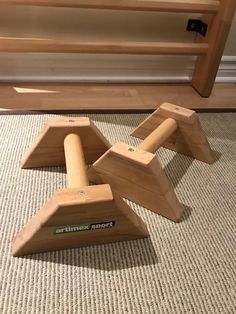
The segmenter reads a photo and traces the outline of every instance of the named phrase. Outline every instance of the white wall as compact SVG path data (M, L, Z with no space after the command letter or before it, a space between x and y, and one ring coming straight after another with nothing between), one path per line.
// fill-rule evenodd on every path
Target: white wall
M31 7L20 7L0 6L0 36L38 37L72 39L100 39L127 40L131 39L139 41L145 40L156 41L194 41L194 33L186 32L187 18L198 16L184 14L141 12L115 11L76 9L45 8ZM182 57L145 56L91 55L71 54L8 54L0 53L0 80L68 80L72 81L83 80L100 80L121 81L126 80L157 81L188 80L193 67L193 57ZM236 79L236 18L235 16L224 53L225 57L221 67L218 79L232 80Z

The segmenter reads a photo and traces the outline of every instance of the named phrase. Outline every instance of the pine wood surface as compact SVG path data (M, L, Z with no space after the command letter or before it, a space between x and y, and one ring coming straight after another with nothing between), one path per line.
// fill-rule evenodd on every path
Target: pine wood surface
M169 180L165 174L155 154L150 153L123 143L116 143L101 157L89 168L88 173L90 180L98 184L98 183L105 182L110 184L112 189L120 195L153 211L154 212L174 221L179 221L183 211L183 207L179 202L176 196L173 188Z
M194 43L158 42L143 42L121 41L117 42L109 41L69 41L45 38L0 37L0 52L32 52L63 53L107 53L111 54L115 53L120 54L160 54L164 55L173 54L194 55L198 56L192 79L192 85L199 94L204 97L209 97L211 94L227 38L233 18L235 10L235 0L188 0L154 1L121 1L119 5L114 2L105 0L97 2L92 0L87 3L79 0L68 3L69 7L73 4L79 7L96 8L117 9L121 8L126 9L152 9L169 12L170 10L176 12L184 12L191 7L194 13L201 8L200 12L203 13L203 19L206 23L208 27L206 37L202 36L197 36ZM8 4L43 5L52 6L52 1L16 1L8 2ZM64 1L55 1L53 6L66 6ZM209 11L210 7L215 9ZM1 3L6 4L6 0Z
M117 196L115 199L108 184L102 185L83 187L84 195L79 194L80 189L76 188L60 190L55 193L50 199L14 238L12 252L13 256L18 256L41 252L51 251L105 243L117 241L131 240L146 237L149 235L145 225L141 220L125 202ZM105 229L83 231L58 234L54 233L55 228L62 226L66 226L79 224L111 222L109 221L115 221L114 227Z
M72 133L66 136L64 140L64 149L66 165L67 175L67 186L72 188L75 187L87 186L89 185L89 181L87 175L87 168L84 155L81 138L78 134Z
M50 118L47 123L23 158L22 168L55 165L66 163L68 184L68 189L58 190L14 238L12 252L13 256L18 256L41 252L51 251L107 243L111 242L137 239L150 236L147 229L139 216L117 195L113 194L110 185L106 184L89 186L86 166L85 162L92 163L104 153L110 146L104 137L87 117L69 118Z
M48 166L65 165L64 142L66 136L72 133L78 134L80 137L83 145L83 149L86 161L86 163L90 164L97 160L110 146L110 144L88 117L82 117L70 118L64 117L66 118L50 118L33 143L22 158L21 163L22 168L44 167Z
M236 109L236 84L215 84L210 98L203 98L189 85L180 84L176 85L172 84L114 84L58 83L2 83L0 86L0 107L2 112L7 109L14 110L155 110L164 102L169 102L190 109ZM13 88L19 88L19 92Z
M147 142L148 142L149 138L153 138L153 134L158 133L158 129L170 118L175 120L177 124L177 129L173 131L167 139L167 137L162 141L162 145L167 148L174 150L178 152L192 157L204 162L211 164L214 162L215 158L209 144L206 136L202 128L199 120L197 115L194 111L171 104L167 103L164 103L151 115L136 128L132 133L132 135L140 138Z
M189 43L167 42L169 43L161 42L148 42L104 41L85 41L65 40L41 38L27 38L5 37L0 37L0 52L18 53L22 52L27 53L27 52L46 53L86 53L131 54L158 54L163 55L167 54L180 55L200 55L207 54L208 48L208 43Z
M35 0L1 0L0 4L15 5L26 5L41 6L64 7L75 7L79 8L102 9L108 9L131 10L164 11L175 12L197 12L214 13L218 10L219 6L219 0L164 0L128 0L124 1L110 0Z
M210 96L215 80L219 66L224 50L226 42L230 29L235 11L236 4L236 0L221 0L219 10L215 16L205 15L200 19L208 25L208 30L205 38L199 34L197 34L195 43L208 43L208 51L206 55L202 56L198 56L196 62L192 80L192 85L201 95L206 97Z

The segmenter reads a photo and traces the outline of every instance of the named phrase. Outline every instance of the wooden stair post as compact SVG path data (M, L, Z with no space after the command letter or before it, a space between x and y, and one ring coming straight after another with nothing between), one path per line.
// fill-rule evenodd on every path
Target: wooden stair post
M220 5L217 13L213 16L208 14L203 15L202 20L204 23L208 24L209 28L206 37L204 37L199 34L196 37L196 43L208 43L208 47L207 52L205 55L198 56L195 67L192 79L192 85L202 97L209 97L211 93L215 80L219 66L223 53L228 34L229 33L233 18L235 12L236 2L235 0L220 0Z

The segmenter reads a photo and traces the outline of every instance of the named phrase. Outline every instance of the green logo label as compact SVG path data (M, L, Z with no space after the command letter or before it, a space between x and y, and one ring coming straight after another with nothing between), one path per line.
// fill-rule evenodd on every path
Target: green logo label
M105 229L114 227L115 223L115 221L111 221L109 222L105 222L89 224L81 224L73 225L61 226L54 229L53 232L55 235L67 233L75 232L99 230L100 229Z

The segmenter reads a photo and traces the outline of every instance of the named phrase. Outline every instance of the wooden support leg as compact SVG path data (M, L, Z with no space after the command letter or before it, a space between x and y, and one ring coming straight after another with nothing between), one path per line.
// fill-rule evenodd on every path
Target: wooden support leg
M192 79L192 85L198 92L201 96L205 97L209 97L211 93L215 80L225 45L230 28L233 18L236 4L235 0L220 0L220 6L219 10L216 15L211 16L207 15L203 16L202 21L209 25L208 33L206 37L200 36L202 35L197 35L196 42L199 43L208 43L208 49L207 54L199 56L196 61L195 68Z
M89 170L89 174L90 180L96 183L102 182L106 182L110 184L113 190L123 197L141 205L173 221L179 221L182 215L183 207L179 202L176 196L173 188L169 180L165 174L156 156L139 148L132 147L123 143L117 143L105 153L102 157L97 160Z

